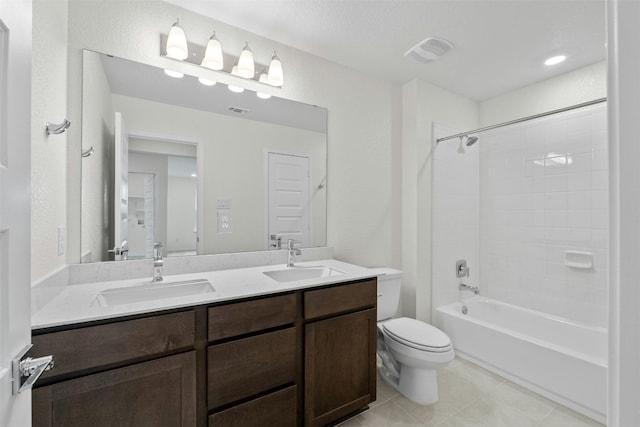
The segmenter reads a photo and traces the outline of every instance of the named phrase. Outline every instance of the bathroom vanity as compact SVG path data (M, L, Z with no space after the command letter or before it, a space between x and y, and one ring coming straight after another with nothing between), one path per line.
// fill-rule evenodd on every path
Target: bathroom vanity
M80 313L72 322L52 321L47 325L44 320L61 311L57 307L42 315L42 327L36 326L33 332L34 356L53 354L56 366L40 378L33 391L33 426L117 425L122 426L317 426L329 425L364 408L376 398L376 279L362 269L358 273L286 282L264 279L264 268L239 269L235 298L231 270L210 273L209 280L217 290L202 298L204 303L183 305L174 300L172 305L143 312L141 304L125 304L113 309L93 309L109 315L83 321ZM58 305L73 298L62 296ZM81 285L100 289L101 284ZM94 292L84 289L85 299ZM338 263L343 270L348 270L348 264Z

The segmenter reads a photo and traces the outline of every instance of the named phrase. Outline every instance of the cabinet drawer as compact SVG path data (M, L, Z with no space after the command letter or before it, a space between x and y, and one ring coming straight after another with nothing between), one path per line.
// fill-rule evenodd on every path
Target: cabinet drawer
M154 355L178 349L192 347L195 339L195 320L193 310L118 322L32 336L35 357L53 354L55 362L55 368L43 374L41 378L49 378L84 370Z
M296 386L292 386L287 388L250 401L209 416L209 427L292 427L296 426Z
M210 346L208 350L208 408L212 409L294 381L296 368L296 329L292 327L286 329Z
M308 291L304 292L304 319L311 319L366 308L375 307L377 300L377 279L369 279L365 281L321 289Z
M232 337L292 323L295 321L297 312L296 295L292 294L283 295L213 307L208 309L208 337L210 341Z

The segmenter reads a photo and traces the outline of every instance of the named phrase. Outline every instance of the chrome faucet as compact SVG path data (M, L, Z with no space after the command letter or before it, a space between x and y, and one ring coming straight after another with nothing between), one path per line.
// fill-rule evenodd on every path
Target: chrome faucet
M297 243L301 243L300 241L293 239L288 239L287 242L288 256L287 263L287 267L294 267L295 255L301 255L302 253L300 249L293 246Z
M459 289L462 290L468 290L472 291L475 295L479 294L479 287L477 286L473 286L462 283L459 284Z
M163 263L164 263L162 253L162 242L155 242L153 252L154 262L153 275L152 282L159 282L163 281L162 271Z

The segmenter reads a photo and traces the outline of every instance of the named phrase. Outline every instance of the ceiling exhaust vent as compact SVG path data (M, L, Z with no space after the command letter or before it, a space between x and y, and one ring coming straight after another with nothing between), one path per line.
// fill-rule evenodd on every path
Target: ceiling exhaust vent
M453 48L453 44L446 40L441 38L429 37L419 43L407 51L404 55L407 58L419 63L424 64L431 62L439 58L448 52Z
M229 106L228 109L228 111L239 114L244 114L250 112L250 110L248 109L243 108L239 107Z

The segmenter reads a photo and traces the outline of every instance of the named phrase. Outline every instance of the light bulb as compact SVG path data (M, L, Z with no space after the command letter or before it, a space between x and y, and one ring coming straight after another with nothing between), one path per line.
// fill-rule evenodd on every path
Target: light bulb
M244 88L230 84L228 84L228 89L236 93L242 93L244 90ZM238 76L238 66L239 65L235 64L232 69L231 74L235 76Z
M255 67L254 63L253 54L247 43L245 43L245 47L243 48L238 61L237 67L237 71L238 75L244 78L253 78L255 74Z
M172 70L164 69L165 74L171 77L176 78L180 78L184 77L184 73Z
M279 58L275 52L269 65L268 78L268 83L273 86L279 87L283 85L283 71L281 62Z
M215 36L215 30L213 34L210 38L207 45L204 57L201 63L202 66L215 70L222 70L224 65L223 54L221 44L219 40Z
M198 80L200 83L206 86L214 86L216 83L216 81L215 81L201 77L199 77Z
M260 73L259 82L261 83L268 84L268 77L266 71L267 70L263 70L261 74ZM263 99L267 99L271 98L271 95L263 92L256 92L257 97Z
M179 24L179 19L172 25L172 26L168 35L166 46L166 56L174 59L183 60L188 57L188 48L187 43L186 36L183 29Z

